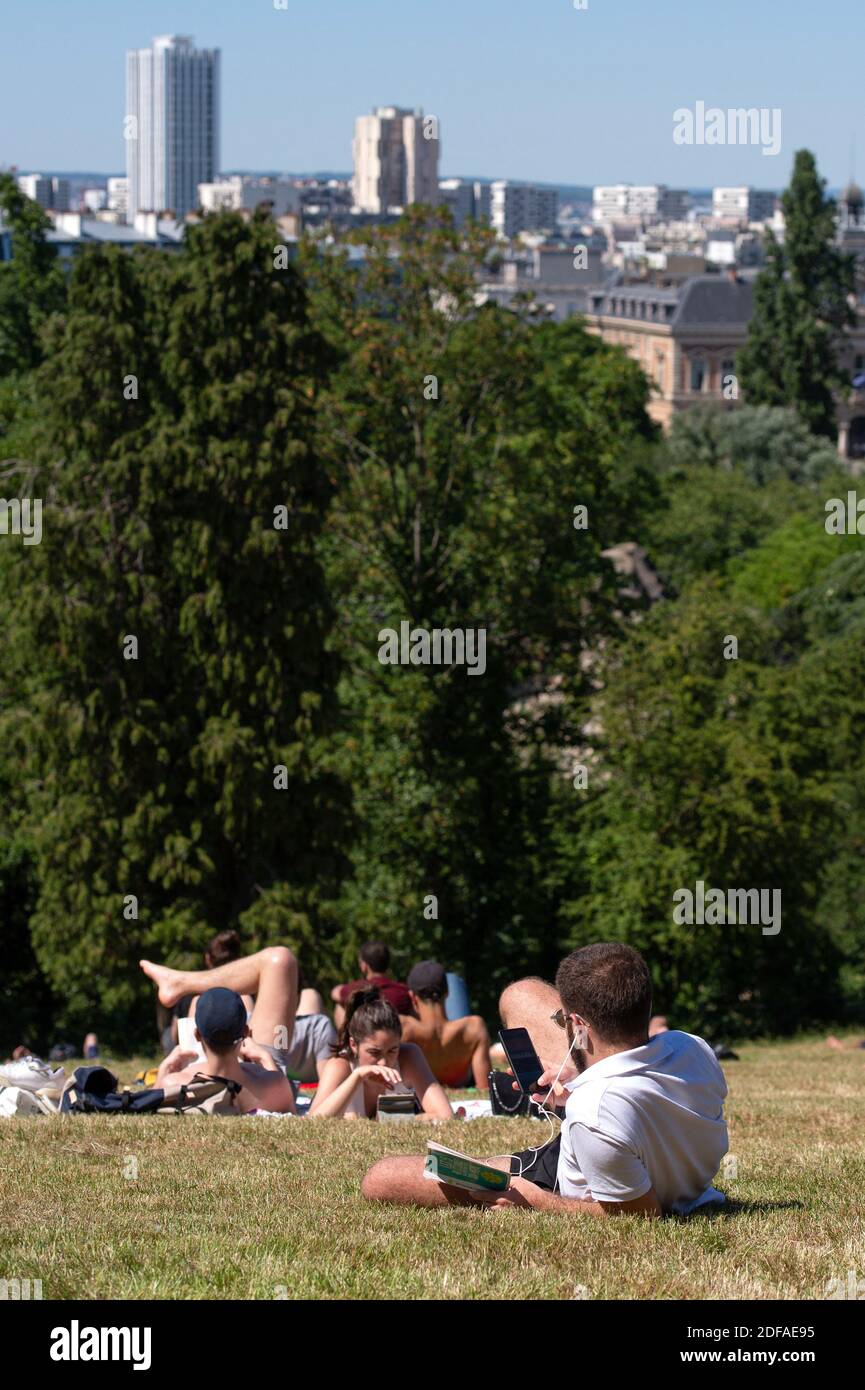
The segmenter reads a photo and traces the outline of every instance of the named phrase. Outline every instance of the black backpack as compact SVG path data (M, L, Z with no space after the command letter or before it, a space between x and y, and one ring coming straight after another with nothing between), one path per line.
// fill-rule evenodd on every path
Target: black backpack
M182 1114L187 1113L240 1114L236 1099L241 1088L240 1084L229 1079L198 1074L188 1083L169 1083L165 1087L118 1091L118 1079L103 1066L78 1067L64 1086L59 1107L61 1114Z

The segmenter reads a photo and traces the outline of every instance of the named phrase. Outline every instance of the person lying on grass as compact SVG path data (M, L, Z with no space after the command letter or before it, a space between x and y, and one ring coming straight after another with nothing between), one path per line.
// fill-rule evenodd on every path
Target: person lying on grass
M566 1104L560 1136L535 1150L487 1161L512 1176L505 1192L477 1193L444 1185L424 1177L424 1158L385 1157L366 1172L362 1192L369 1200L430 1206L479 1204L503 1211L517 1207L571 1215L605 1217L629 1212L656 1218L668 1212L687 1213L706 1203L725 1200L711 1185L728 1145L723 1105L727 1090L722 1070L709 1045L698 1037L668 1029L648 1039L652 994L648 968L638 952L623 943L601 943L580 948L560 962L555 988L539 979L522 980L506 988L499 1005L505 1027L526 1027L545 1068L534 1099L549 1106Z
M246 1007L240 994L223 987L213 987L201 994L197 1003L195 1037L200 1041L206 1061L191 1061L197 1054L183 1051L179 1044L163 1061L158 1069L155 1084L160 1088L168 1081L181 1084L190 1082L198 1075L218 1077L237 1082L241 1088L237 1096L238 1109L244 1113L255 1110L296 1113L293 1088L268 1050L253 1041L247 1019Z
M247 955L225 954L219 963L214 963L212 950L207 953L211 964L204 970L181 971L147 960L138 962L143 971L157 985L159 1004L170 1011L185 997L190 996L189 1017L195 1017L195 997L214 986L231 989L254 1001L249 1018L252 1036L256 1044L267 1052L285 1074L296 1079L314 1080L330 1055L330 1042L336 1036L334 1028L323 1011L323 1002L318 991L308 988L301 990L299 964L293 952L285 946L272 946Z
M422 1108L421 1119L453 1119L453 1112L444 1090L435 1079L423 1054L417 1046L401 1042L401 1021L393 1006L381 996L377 986L357 990L349 997L344 1018L334 1049L335 1054L326 1064L309 1112L310 1117L376 1118L378 1097L387 1094L415 1094Z

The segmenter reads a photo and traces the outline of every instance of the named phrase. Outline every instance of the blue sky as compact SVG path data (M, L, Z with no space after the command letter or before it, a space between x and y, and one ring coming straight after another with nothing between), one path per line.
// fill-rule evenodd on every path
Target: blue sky
M199 45L223 51L223 168L350 169L353 119L377 104L421 106L441 121L442 172L572 183L661 181L677 187L739 182L779 188L787 181L794 149L809 146L832 187L849 177L851 137L857 136L857 175L865 183L865 0L731 0L713 5L701 0L590 0L582 11L570 0L289 0L284 12L269 0L147 0L3 0L0 46L0 163L26 170L123 169L124 53L162 33L191 33ZM676 146L672 140L673 111L703 100L708 106L781 108L782 148L774 158L751 146Z

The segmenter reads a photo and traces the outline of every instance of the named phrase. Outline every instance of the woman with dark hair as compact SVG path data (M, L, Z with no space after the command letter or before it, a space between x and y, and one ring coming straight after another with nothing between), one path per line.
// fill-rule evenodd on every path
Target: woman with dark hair
M402 1043L400 1018L390 1003L381 997L378 987L356 989L347 1002L345 1018L333 1047L334 1055L325 1065L309 1114L313 1117L376 1118L378 1097L387 1094L415 1094L422 1108L421 1119L453 1119L452 1108L442 1087L435 1079L423 1054L416 1045Z

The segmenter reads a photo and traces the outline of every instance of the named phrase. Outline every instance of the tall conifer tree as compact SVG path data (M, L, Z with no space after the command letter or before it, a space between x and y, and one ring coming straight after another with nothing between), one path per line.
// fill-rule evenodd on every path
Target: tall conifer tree
M754 310L747 341L738 358L743 390L749 404L784 405L794 407L811 432L831 438L835 435L835 393L849 384L839 364L838 343L845 327L856 322L849 300L854 290L853 261L836 246L834 203L825 197L825 181L819 178L813 155L805 149L796 153L792 182L780 199L786 223L783 247L769 233L766 266L756 282Z

